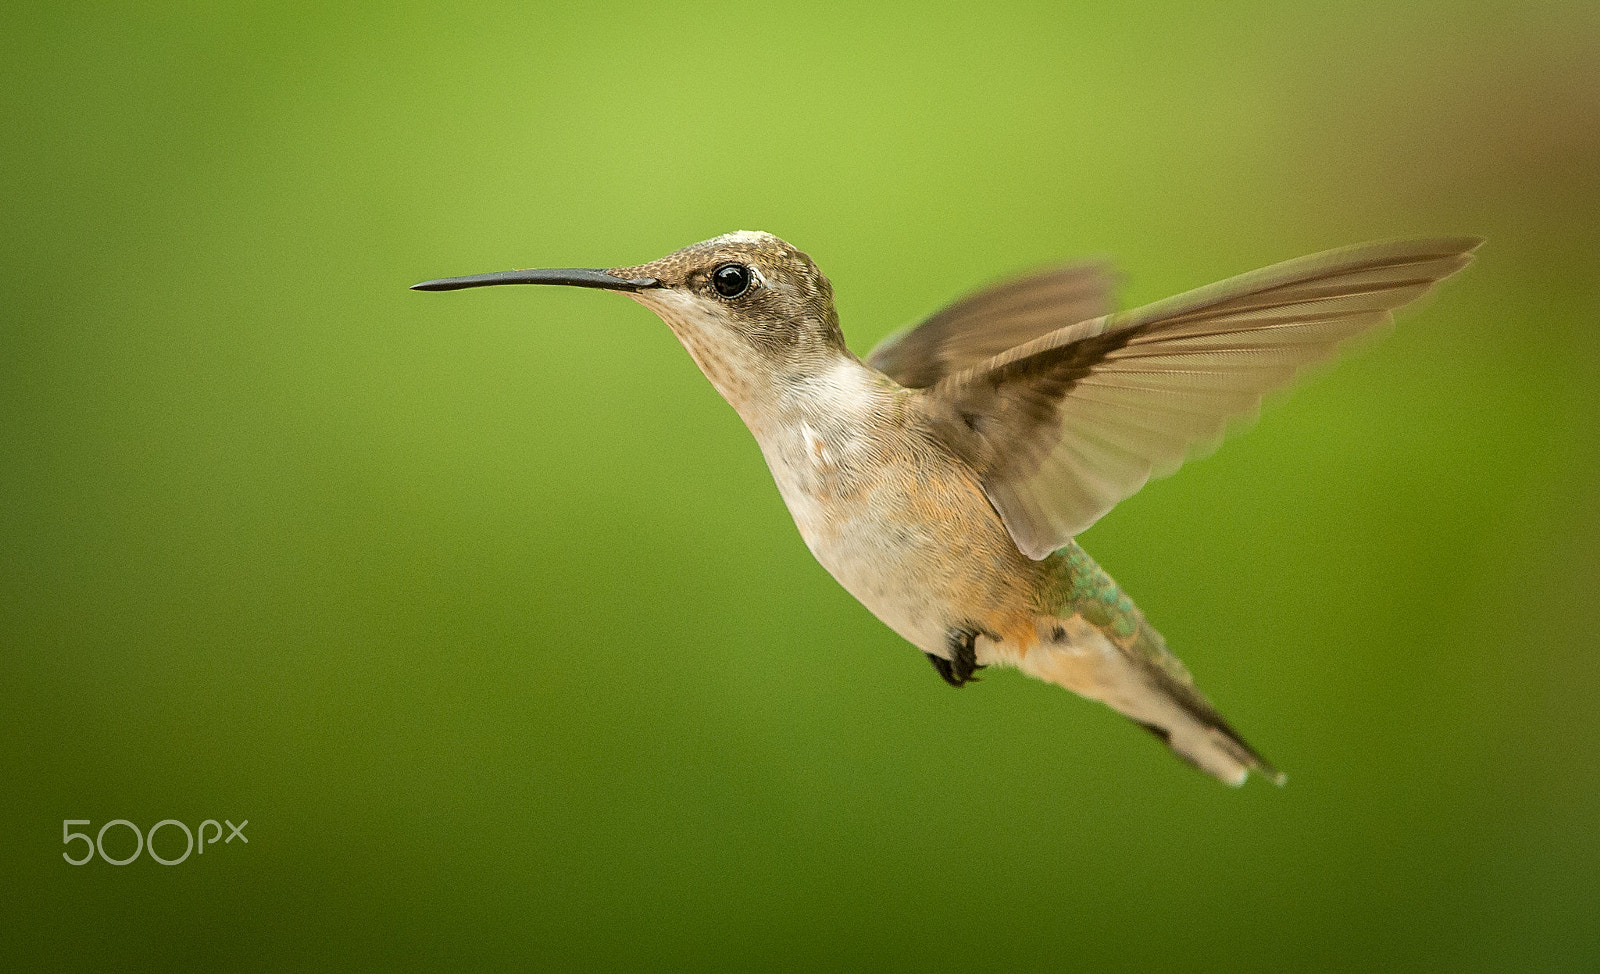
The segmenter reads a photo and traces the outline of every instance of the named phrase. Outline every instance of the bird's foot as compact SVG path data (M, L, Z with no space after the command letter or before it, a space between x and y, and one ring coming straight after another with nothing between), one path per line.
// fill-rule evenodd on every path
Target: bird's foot
M942 679L953 687L959 688L970 682L979 682L975 672L986 667L977 663L975 643L978 635L989 635L981 630L968 626L951 628L946 635L946 646L950 655L948 659L930 653L926 654Z

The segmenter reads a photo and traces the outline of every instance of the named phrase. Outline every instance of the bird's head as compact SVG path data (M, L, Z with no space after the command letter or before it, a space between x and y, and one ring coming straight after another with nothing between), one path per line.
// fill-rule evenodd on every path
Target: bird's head
M839 327L830 283L805 252L766 232L738 231L689 246L645 264L604 269L523 270L437 280L414 285L418 290L444 290L504 284L555 284L621 291L657 314L674 331L710 379L731 400L760 378L783 380L820 369L844 353L845 345Z

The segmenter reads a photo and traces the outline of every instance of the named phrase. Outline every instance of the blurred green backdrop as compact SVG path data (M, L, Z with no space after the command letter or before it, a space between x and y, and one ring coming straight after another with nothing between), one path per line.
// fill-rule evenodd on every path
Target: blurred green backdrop
M1600 9L1592 3L1171 3L1122 4L695 5L15 4L0 43L4 227L0 318L0 750L5 859L0 954L15 969L568 969L1596 970L1600 965L1600 637L1600 332ZM1385 236L1483 233L1480 262L1386 340L1275 403L1251 432L1125 503L1084 537L1252 741L1290 772L1289 787L1230 790L1181 766L1119 716L1011 673L956 693L819 569L799 540L749 436L659 321L612 294L507 288L439 297L405 290L420 278L523 266L633 263L734 228L770 229L809 251L831 276L856 350L980 282L1051 259L1110 254L1126 272L1125 306L1321 248ZM249 819L246 836L175 866L62 862L61 821ZM126 856L132 836L112 829L107 854Z

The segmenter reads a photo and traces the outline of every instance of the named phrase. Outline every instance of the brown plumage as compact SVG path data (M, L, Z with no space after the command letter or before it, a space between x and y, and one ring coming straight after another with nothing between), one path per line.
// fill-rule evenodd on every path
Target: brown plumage
M1392 311L1422 296L1434 283L1468 265L1477 237L1359 245L1286 262L1127 312L1070 324L939 379L926 398L941 433L981 473L988 494L1023 551L1037 559L1060 547L1152 477L1172 472L1192 448L1220 436L1228 420L1254 412L1264 394L1287 384L1301 368L1332 357L1342 342L1392 320Z
M1072 539L1153 475L1164 474L1308 365L1331 358L1343 342L1390 320L1393 312L1467 264L1479 240L1458 238L1361 245L1291 261L1130 311L1110 314L1110 274L1098 264L1047 270L968 296L883 342L863 363L844 346L828 282L808 256L770 234L741 232L696 244L647 265L600 270L523 271L429 282L418 287L440 290L504 283L553 283L620 290L659 315L752 430L806 544L825 568L884 622L928 655L945 681L961 687L984 665L1005 664L1105 703L1154 732L1181 757L1219 779L1238 785L1254 769L1279 782L1283 777L1227 724L1130 599Z

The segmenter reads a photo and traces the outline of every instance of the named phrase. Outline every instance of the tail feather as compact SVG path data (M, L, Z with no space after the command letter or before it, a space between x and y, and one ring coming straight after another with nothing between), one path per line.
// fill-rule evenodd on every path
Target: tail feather
M1140 618L1135 636L1123 646L1077 614L1052 627L1064 635L1059 641L1039 645L1014 662L1024 672L1109 705L1161 739L1180 759L1230 785L1240 786L1253 770L1275 784L1283 785L1286 776L1246 742L1199 691L1180 662L1167 650L1159 634Z
M1166 744L1178 758L1230 785L1241 786L1250 771L1255 771L1274 784L1281 786L1286 782L1286 775L1264 758L1212 709L1209 720L1196 716L1175 736L1173 729L1136 718L1131 719Z
M1135 640L1123 652L1144 674L1152 691L1175 705L1176 717L1163 724L1146 722L1131 714L1133 718L1166 742L1176 755L1228 783L1240 786L1251 769L1281 787L1287 778L1244 740L1198 689L1189 673L1167 648L1160 634L1141 618Z

